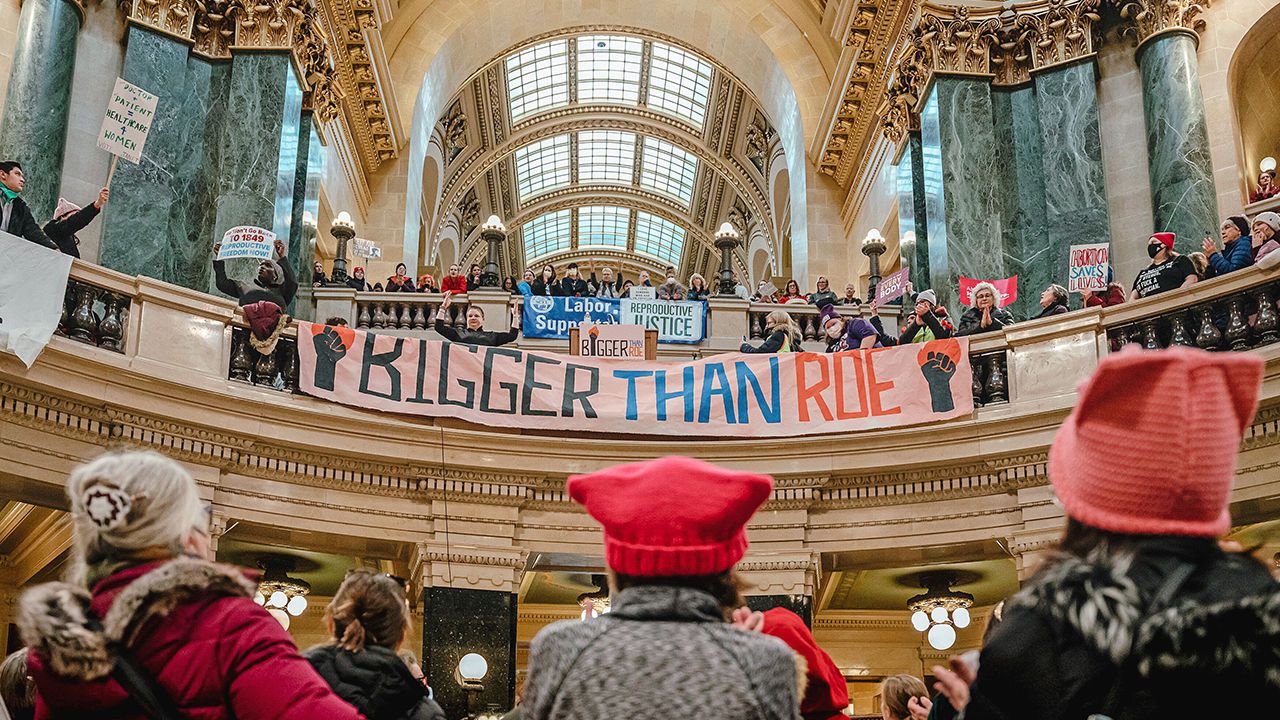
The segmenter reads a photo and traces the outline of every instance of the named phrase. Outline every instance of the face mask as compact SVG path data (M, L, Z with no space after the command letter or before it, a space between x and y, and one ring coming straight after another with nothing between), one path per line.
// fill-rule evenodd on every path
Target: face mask
M1148 252L1149 256L1153 259L1164 249L1164 244L1148 244Z
M667 278L667 282L673 284L674 284L676 280L674 276L668 276Z
M544 271L542 276L546 279L550 279L552 277L552 273L549 271Z
M840 329L839 325L832 325L826 332L828 337L834 339L840 337Z

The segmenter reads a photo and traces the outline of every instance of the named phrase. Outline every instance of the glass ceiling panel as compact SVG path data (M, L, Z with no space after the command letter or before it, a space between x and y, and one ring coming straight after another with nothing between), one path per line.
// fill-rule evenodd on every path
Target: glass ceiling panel
M511 55L506 61L508 95L512 123L537 112L569 103L569 40L559 39L536 45Z
M696 56L665 43L654 42L652 46L652 58L650 62L650 76L647 103L649 107L680 117L700 128L704 122L711 83L712 68L709 64Z
M596 102L635 105L639 103L641 70L643 51L643 40L639 38L613 35L590 35L577 38L577 89L578 101L584 103Z
M578 182L583 184L598 183L618 183L631 184L635 160L636 137L634 133L608 130L584 131L578 134Z
M569 249L571 245L571 210L562 210L539 216L525 223L521 229L526 258L529 262L550 254Z
M685 236L685 229L662 218L639 210L636 219L636 241L635 250L674 265L678 265L681 257Z
M515 157L517 192L521 202L534 195L568 185L571 181L570 144L570 134L564 134L533 143L516 150Z
M687 207L691 201L698 161L695 156L668 142L660 139L646 136L643 140L643 145L640 182L642 188L658 191L679 200Z
M578 247L599 246L626 248L630 219L630 209L614 206L586 206L578 209Z

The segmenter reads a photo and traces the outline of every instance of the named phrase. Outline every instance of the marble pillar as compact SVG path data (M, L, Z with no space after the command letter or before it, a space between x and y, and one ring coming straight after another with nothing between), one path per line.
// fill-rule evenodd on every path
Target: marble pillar
M0 132L0 159L18 161L22 165L26 181L23 197L39 223L51 219L60 188L78 34L82 18L80 9L71 0L25 0L21 11Z
M747 605L750 609L763 612L771 609L780 607L792 611L801 617L807 626L812 627L813 613L813 599L806 595L752 595L746 597Z
M313 264L315 259L316 221L319 204L319 193L324 171L324 152L315 128L314 115L308 110L301 113L298 138L288 245L288 256L293 259L294 266L298 273L299 288L298 297L289 309L290 314L301 319L311 320L311 294L313 279ZM309 224L304 221L304 216L309 217Z
M1151 37L1138 48L1137 58L1142 78L1144 111L1155 231L1168 231L1177 233L1176 249L1184 253L1199 250L1201 237L1217 237L1216 197L1203 97L1198 74L1197 37L1189 31L1175 31Z
M129 275L144 275L198 290L207 290L211 281L211 241L217 169L221 152L220 138L230 71L227 63L212 63L190 55L188 45L145 28L130 26L126 38L127 45L122 73L124 79L159 96L157 113L139 164L119 160L112 184L112 198L104 210L99 263Z
M928 277L928 239L924 189L923 152L919 133L913 132L907 137L907 145L898 164L898 218L901 266L910 268L910 278Z
M958 300L959 276L1005 278L1002 235L1003 222L1000 159L993 124L993 111L990 79L981 78L941 76L935 80L921 117L921 131L928 237L929 278L912 283L918 291L930 286L953 315L961 309ZM931 159L939 165L937 172L930 167Z
M226 105L222 123L220 162L217 167L217 191L213 228L206 240L207 247L220 240L227 230L237 225L251 225L271 229L286 246L290 245L300 137L302 93L289 53L241 51L233 54ZM256 276L258 263L250 260L236 260L227 262L228 276L243 281L250 281ZM297 271L298 259L291 255L288 259ZM206 289L216 293L211 278Z
M1019 291L1017 300L1007 308L1018 321L1039 313L1038 296L1047 284L1055 281L1053 260L1056 255L1056 240L1046 234L1046 185L1041 164L1043 152L1036 92L1029 84L1017 87L992 90L993 124L998 149L1001 154L1001 175L998 179L1002 196L1003 218L1002 236L1005 271L1003 275L985 277L991 279L1018 275Z
M467 714L467 697L455 680L454 671L463 655L474 652L484 657L489 664L480 701L481 712L490 708L502 712L510 710L514 703L516 674L515 661L517 614L517 595L511 592L439 587L428 587L423 593L423 654L428 682L447 717L460 718Z

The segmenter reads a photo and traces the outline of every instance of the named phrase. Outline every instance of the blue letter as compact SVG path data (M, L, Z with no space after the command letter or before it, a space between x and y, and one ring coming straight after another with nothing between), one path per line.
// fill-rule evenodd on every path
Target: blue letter
M615 378L623 379L627 380L626 420L637 420L638 414L637 408L636 387L636 378L647 377L652 376L654 371L646 370L614 370L613 374Z
M743 423L749 422L749 416L747 402L747 386L750 382L752 391L763 418L767 423L775 424L780 422L780 397L778 359L774 356L770 356L768 360L770 367L771 396L772 406L768 405L758 380L746 362L738 361L735 364L738 398L738 411L739 421Z
M665 421L667 417L666 407L669 400L678 397L683 397L684 403L684 421L690 423L694 421L694 366L687 366L682 370L683 382L683 389L672 393L666 392L666 370L655 371L655 393L657 421Z
M724 367L722 363L709 363L704 366L704 381L699 412L698 423L707 423L709 419L711 397L718 394L722 399L726 423L732 424L736 423L733 407L732 394ZM713 388L713 379L715 383Z

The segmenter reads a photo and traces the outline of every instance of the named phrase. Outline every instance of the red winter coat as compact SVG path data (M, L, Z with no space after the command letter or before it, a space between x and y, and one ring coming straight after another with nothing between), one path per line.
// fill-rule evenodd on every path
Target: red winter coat
M807 662L807 687L799 707L803 720L844 720L843 712L849 705L847 685L841 671L827 653L818 646L811 632L800 616L784 608L774 608L764 613L763 633L780 639Z
M27 591L20 602L18 621L29 650L29 672L37 687L36 720L93 718L97 720L147 720L109 674L114 658L110 647L123 638L135 662L170 696L181 715L190 720L357 720L363 716L337 696L298 653L292 639L278 622L249 598L254 588L235 568L187 558L145 564L122 570L94 585L92 592L64 583L48 583Z

